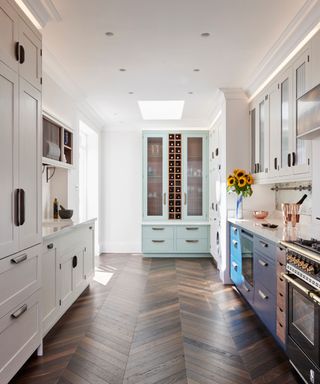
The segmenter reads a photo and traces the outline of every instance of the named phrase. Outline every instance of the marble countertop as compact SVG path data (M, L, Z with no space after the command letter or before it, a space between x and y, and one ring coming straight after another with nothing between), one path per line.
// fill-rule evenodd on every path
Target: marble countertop
M93 218L93 219L84 220L84 221L68 219L44 220L42 224L42 234L43 240L47 240L57 235L71 230L82 225L84 225L95 222L97 218Z
M277 243L281 241L293 241L299 238L306 238L304 239L315 238L320 239L320 224L313 224L310 222L305 222L297 224L296 227L292 228L291 224L284 226L282 219L277 216L271 216L266 219L262 220L255 219L253 217L240 220L233 218L228 219L229 222L254 233L270 241ZM278 228L272 229L262 227L261 223L269 223L278 225Z

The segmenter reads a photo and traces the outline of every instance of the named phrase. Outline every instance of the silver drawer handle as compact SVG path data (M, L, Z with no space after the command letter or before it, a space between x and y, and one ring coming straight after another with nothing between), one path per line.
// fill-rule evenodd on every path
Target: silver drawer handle
M247 291L245 292L250 292L250 289L244 284L243 283L243 288Z
M263 300L267 300L268 298L268 296L264 294L261 290L258 290L258 292L260 296Z
M238 242L235 240L232 241L232 242L235 248L239 247L238 246Z
M18 264L26 260L27 260L27 254L22 254L24 255L21 255L11 259L11 262L15 264Z
M238 233L238 229L234 227L233 230L234 234L236 235Z
M22 314L26 312L28 308L27 305L28 304L24 304L23 306L18 309L18 310L11 314L11 317L15 319L18 319Z
M186 227L186 230L199 230L199 227Z
M166 241L164 240L152 240L153 243L163 243Z
M261 246L265 248L269 247L268 246L268 244L262 241L260 241Z
M198 240L186 240L187 243L197 243L200 241Z
M160 227L152 227L152 230L156 231L159 230L163 230L166 228Z
M263 260L259 259L258 261L261 266L266 267L268 266L268 263L264 262Z

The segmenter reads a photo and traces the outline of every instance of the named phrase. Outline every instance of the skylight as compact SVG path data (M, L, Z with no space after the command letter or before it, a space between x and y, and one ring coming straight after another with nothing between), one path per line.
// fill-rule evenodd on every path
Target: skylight
M184 106L184 100L173 100L153 101L146 100L142 101L138 101L138 103L143 120L181 120L183 112Z

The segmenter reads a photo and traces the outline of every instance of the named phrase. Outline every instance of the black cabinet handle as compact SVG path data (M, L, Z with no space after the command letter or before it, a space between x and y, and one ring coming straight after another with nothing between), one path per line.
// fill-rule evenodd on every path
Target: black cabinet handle
M76 268L78 263L78 259L76 255L74 257L73 255L72 264L73 268Z
M16 226L20 226L20 189L16 189L15 192L14 201L15 199L14 206L14 210L15 224Z
M92 230L92 226L91 227L90 225L89 230Z
M19 42L16 42L15 45L15 57L18 62L20 61L20 46Z
M219 148L216 148L215 153L217 157L219 154Z
M276 171L278 167L278 161L277 157L275 158L274 159L274 167Z
M48 250L49 249L53 249L54 245L55 244L51 243L47 245Z
M21 44L20 47L20 51L19 49L20 53L19 51L20 61L19 59L20 64L23 64L25 61L25 51L23 46Z
M19 221L20 225L23 225L25 222L25 191L22 189L20 189L19 200L19 204L20 210L19 208L20 213L20 217Z
M295 166L296 164L296 153L294 152L292 152L292 166Z
M289 153L288 156L288 160L287 161L288 163L288 167L291 167L291 153Z

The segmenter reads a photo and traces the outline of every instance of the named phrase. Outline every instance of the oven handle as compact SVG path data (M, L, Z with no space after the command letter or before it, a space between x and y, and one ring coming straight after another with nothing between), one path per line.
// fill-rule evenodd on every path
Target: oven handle
M303 292L307 295L308 295L309 297L312 292L306 288L302 285L296 282L296 280L292 278L287 274L285 273L281 273L281 276L285 279L290 283ZM319 301L320 303L320 298Z
M320 305L320 297L316 294L313 292L311 292L309 296L319 305Z

